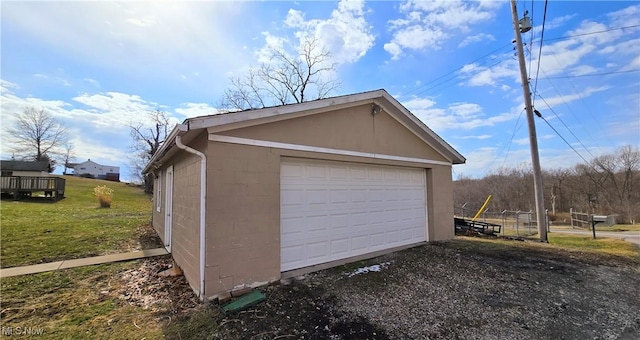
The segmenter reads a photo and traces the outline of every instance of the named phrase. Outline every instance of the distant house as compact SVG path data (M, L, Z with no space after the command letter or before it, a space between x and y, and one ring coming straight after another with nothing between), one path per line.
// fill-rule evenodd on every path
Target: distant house
M87 161L80 163L71 163L67 164L67 168L73 169L72 175L77 176L82 176L95 178L100 179L104 179L112 181L119 181L119 167L110 165L102 165L92 161L89 158Z
M33 177L44 176L49 176L49 162L45 161L25 161L5 160L1 160L0 163L1 177L18 176Z

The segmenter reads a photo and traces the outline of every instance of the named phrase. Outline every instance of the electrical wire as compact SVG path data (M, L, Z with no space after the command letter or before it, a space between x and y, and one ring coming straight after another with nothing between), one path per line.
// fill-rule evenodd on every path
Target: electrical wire
M548 0L545 0L543 19L541 32L541 36L539 46L539 51L537 63L537 68L535 80L534 85L533 93L536 93L538 82L539 73L540 69L541 57L542 46L544 38L544 33L546 20L547 10ZM532 102L532 106L535 106L535 95Z
M598 120L592 115L589 107L584 100L583 96L582 96L574 83L571 78L567 78L570 84L574 91L578 94L578 98L584 106L586 110L585 111L590 118L597 124L599 124ZM547 45L548 49L558 64L563 74L567 77L569 77L564 67L557 56L552 46L553 45ZM549 81L550 86L551 85L562 100L564 104L568 107L571 113L577 121L581 121L576 117L575 113L564 99L560 92L556 87L552 81ZM581 124L582 128L591 139L594 140L594 138L588 130ZM546 77L546 74L542 68L543 75Z
M411 94L415 92L421 91L424 87L459 71L461 67L458 67L430 81L410 90L405 93L407 94ZM465 63L465 65L474 63L499 51L512 44L508 43L496 49L469 62ZM478 64L480 65L474 66L471 70L476 68L482 64ZM451 80L452 79L446 80L444 82Z
M636 24L638 25L633 25L620 27L612 28L604 30L598 31L590 32L579 34L562 37L552 38L548 38L547 41L551 41L566 40L577 37L589 35L598 34L604 33L617 30L621 30L640 27L640 24Z
M560 79L575 78L582 77L599 76L628 73L635 72L640 72L640 69L634 69L636 70L617 71L601 73L597 73L580 75L569 76L569 75L562 76L548 77L544 77L540 79Z
M528 73L529 75L531 71L532 59L533 42L534 34L535 29L531 29L530 38L528 47L529 51L529 64ZM534 20L533 22L534 14L534 0L531 0L531 13L530 11L531 24L532 28L534 25Z
M592 158L596 158L595 157L586 147L581 141L572 131L567 125L553 109L544 98L540 94L536 93L536 94L545 104L549 109L571 134L589 154Z
M503 167L506 162L508 154L509 154L511 145L516 134L519 130L521 126L518 126L520 120L522 116L523 112L525 112L526 108L523 108L518 117L511 137L507 147L507 151L503 160L501 167Z
M417 95L425 93L433 89L437 88L436 92L438 92L455 85L458 83L452 83L446 86L438 88L438 87L454 80L458 79L458 75L454 75L453 77L449 78L437 83L432 86L421 90L415 93ZM485 69L489 69L505 61L511 59L507 57L503 57L503 58L494 63L479 71L481 71ZM476 65L472 68L467 71L472 71L482 66L485 62Z
M570 147L586 164L589 164L589 162L572 146L545 118L541 115L538 116L545 121L550 128Z
M574 148L570 144L542 115L537 115L545 122L574 152L585 162L585 166L591 168L594 172L599 174L599 173L592 164L588 161ZM588 172L586 172L587 176L597 185L600 186L602 185L600 181L601 180L597 180Z

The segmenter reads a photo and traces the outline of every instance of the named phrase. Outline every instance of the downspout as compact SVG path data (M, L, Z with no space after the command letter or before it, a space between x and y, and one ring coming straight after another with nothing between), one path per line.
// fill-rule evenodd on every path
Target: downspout
M199 275L200 277L199 292L200 299L204 299L205 285L205 262L206 238L205 240L206 223L205 218L206 214L206 157L204 153L185 145L181 141L181 135L188 130L188 126L181 124L177 126L180 131L177 135L175 141L177 147L190 153L200 157L200 163L201 167L200 172L200 192L201 196L200 201L200 219L199 242L200 252L199 256L200 258Z

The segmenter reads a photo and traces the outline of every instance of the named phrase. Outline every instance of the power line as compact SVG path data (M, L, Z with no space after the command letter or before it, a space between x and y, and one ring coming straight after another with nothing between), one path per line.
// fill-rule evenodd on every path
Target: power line
M538 116L543 119L551 129L568 145L586 164L590 164L589 163L572 145L555 129L542 115Z
M420 86L410 90L405 94L410 94L418 91L430 84L435 82L452 74L459 71L461 67L458 67ZM469 62L465 63L468 64L475 63L475 62L493 54L501 50L510 45L510 43L508 43L498 48ZM475 69L476 68L481 65L476 65L478 66L474 66L471 70ZM445 81L445 82L450 80L450 79Z
M521 126L518 126L519 121L522 116L522 113L525 112L526 109L524 107L523 109L520 113L517 120L511 137L509 142L507 146L507 150L505 154L505 156L502 163L502 167L504 167L504 165L506 162L507 157L514 138L516 134L519 130Z
M595 172L599 174L599 172L595 169L591 163L584 158L580 153L578 153L576 149L572 147L565 138L541 115L537 115L546 123L575 153L585 162L585 165L592 169ZM600 181L595 179L589 172L586 173L596 185L601 186Z
M458 77L459 76L455 75L454 76L444 80L430 87L421 90L417 92L414 93L417 94L422 94L428 91L436 88L441 85L445 84L449 82L457 79ZM509 58L503 58L485 68L489 69L505 61L511 59ZM454 83L440 88L436 91L441 91L456 84L457 83ZM472 71L478 68L483 64L487 62L487 61L483 62L483 63L476 65L472 68L467 71Z
M596 158L595 157L586 147L581 141L572 131L567 125L560 117L540 94L535 94L540 97L549 109L559 120L570 133L580 144L591 156L592 158Z
M540 68L542 47L544 36L544 31L545 27L547 10L548 0L545 0L544 12L543 16L543 20L541 32L541 37L539 47L539 51L537 63L537 68L534 86L533 93L536 93L537 87ZM533 106L535 103L535 96L534 96L532 104Z
M578 95L578 99L581 101L585 108L585 112L597 123L598 123L597 119L592 115L589 107L585 102L583 97L580 93L573 81L568 77L568 81L571 86ZM551 54L554 58L560 67L560 69L565 76L569 77L564 67L556 55L552 45L547 45L548 48ZM549 83L559 95L563 102L569 109L571 113L577 121L580 121L576 116L574 112L568 104L564 99L560 92L553 83L551 80ZM593 140L594 139L590 132L581 125L589 137ZM542 68L543 75L547 76L543 69Z
M540 79L562 79L573 78L582 77L599 76L628 73L635 72L640 72L640 69L636 69L634 70L618 71L601 73L597 73L580 75L569 76L569 75L562 76L548 77L544 77Z
M612 28L604 30L585 33L555 38L548 38L547 41L567 40L572 38L589 35L598 34L604 33L616 30L621 30L640 27L640 24L636 24L638 25L633 25L621 27Z

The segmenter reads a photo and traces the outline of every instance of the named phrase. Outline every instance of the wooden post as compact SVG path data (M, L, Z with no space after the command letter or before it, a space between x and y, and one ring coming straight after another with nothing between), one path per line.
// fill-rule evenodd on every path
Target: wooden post
M21 177L17 176L15 178L15 183L14 200L18 201L20 197L19 197L21 186Z

